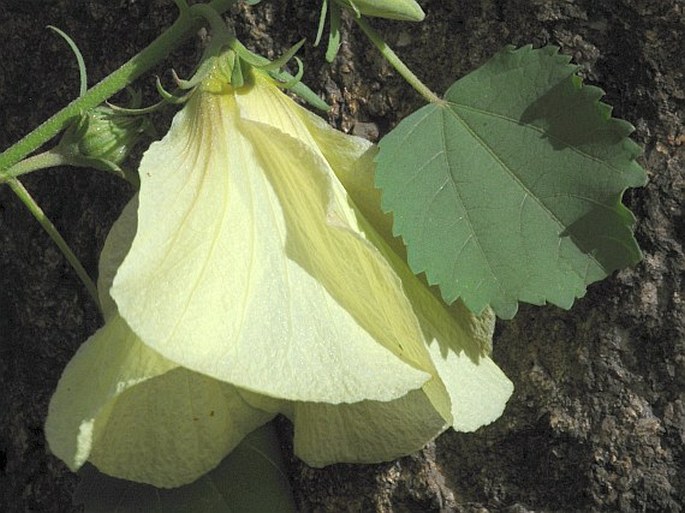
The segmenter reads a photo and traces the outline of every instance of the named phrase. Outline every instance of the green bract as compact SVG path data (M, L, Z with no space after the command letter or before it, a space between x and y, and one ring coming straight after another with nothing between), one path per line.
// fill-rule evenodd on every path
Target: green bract
M334 0L339 4L363 15L408 21L421 21L425 18L425 14L421 7L413 0Z
M73 145L75 154L89 158L112 163L118 165L122 163L138 141L143 133L152 131L149 120L142 116L134 116L120 113L107 106L100 106L80 118L74 126L66 131L60 144L64 146Z
M188 482L216 464L246 432L281 411L294 421L296 453L310 465L387 460L416 450L449 426L470 431L500 416L513 385L487 356L494 323L491 311L476 317L459 304L448 311L391 248L394 242L380 235L388 221L378 212L378 197L372 186L374 145L336 131L289 99L267 76L250 71L241 88L232 88L225 66L217 66L176 116L166 137L149 148L141 162L139 204L131 203L113 229L102 256L100 290L108 324L86 343L66 370L52 402L46 431L52 450L75 469L89 458L105 472L166 487Z

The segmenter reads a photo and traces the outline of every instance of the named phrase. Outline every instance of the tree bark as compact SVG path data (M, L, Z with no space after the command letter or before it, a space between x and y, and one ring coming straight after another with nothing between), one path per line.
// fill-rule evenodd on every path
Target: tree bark
M651 179L645 188L627 191L624 200L638 217L636 235L645 254L644 261L597 284L570 310L523 306L514 321L498 322L493 357L517 387L503 417L472 434L448 432L417 454L381 465L335 465L319 470L308 468L290 454L286 425L281 429L296 497L302 512L564 512L568 511L681 512L685 488L685 298L684 283L685 193L683 113L683 3L679 0L447 0L423 0L426 20L420 24L370 20L428 87L441 94L453 81L478 67L506 44L556 45L573 58L586 82L602 87L615 115L636 125L634 137L645 149L641 161ZM0 508L3 512L77 512L70 499L77 478L47 452L42 429L49 398L68 359L102 321L86 292L56 248L7 187L0 187ZM7 147L79 94L77 64L63 41L44 28L50 23L74 37L84 54L91 86L143 47L174 21L176 10L171 1L101 0L4 0L0 15L3 51L0 57L0 147ZM331 66L323 60L324 48L313 48L319 1L264 1L260 5L235 7L229 15L242 42L272 59L304 36L309 41L301 53L306 67L304 81L333 105L328 121L342 130L377 139L423 102L392 70L348 19L344 20L345 34L340 54ZM133 191L118 179L98 171L59 168L31 174L23 180L93 275L106 232ZM161 75L171 67L188 74L200 54L198 36L155 71ZM154 82L151 73L138 82L149 102L154 101Z

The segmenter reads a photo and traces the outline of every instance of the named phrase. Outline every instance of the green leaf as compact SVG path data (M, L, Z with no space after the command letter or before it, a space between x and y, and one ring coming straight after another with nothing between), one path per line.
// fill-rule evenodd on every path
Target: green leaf
M92 466L87 466L79 473L81 481L74 495L74 503L84 505L84 513L260 513L268 511L288 513L296 511L280 453L280 448L272 425L268 424L250 434L218 467L189 485L172 489L162 489L129 481L113 478L99 472Z
M568 57L557 54L557 48L507 48L475 71L453 84L445 95L445 103L428 105L404 120L380 142L375 184L382 190L383 209L394 213L394 234L401 235L407 247L409 264L415 273L425 272L430 283L439 285L443 298L450 303L460 297L471 310L479 312L489 305L503 318L514 317L520 301L538 304L549 302L566 309L585 293L587 285L640 260L642 255L632 235L634 216L620 201L625 188L645 185L646 175L635 159L641 150L627 137L634 129L629 123L611 118L611 108L598 101L604 93L597 87L583 85Z

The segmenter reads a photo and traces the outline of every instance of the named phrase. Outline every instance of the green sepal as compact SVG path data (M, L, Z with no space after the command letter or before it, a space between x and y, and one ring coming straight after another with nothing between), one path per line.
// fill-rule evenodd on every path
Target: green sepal
M303 45L306 39L302 39L283 54L282 56L268 64L260 66L260 68L268 72L277 70L281 68L287 64L290 60L294 58L296 54Z
M52 30L55 32L65 40L73 52L76 59L79 70L80 82L79 97L83 96L87 90L87 72L83 56L73 39L60 29L52 25L48 25L47 28Z
M280 83L280 87L288 89L315 108L324 111L328 111L331 107L317 96L307 85L300 81L303 74L301 63L298 59L298 73L293 75L285 71L273 68L272 64L283 61L282 57L273 62L264 57L254 53L247 49L239 40L235 39L230 42L231 49L247 64L251 65L257 71L267 74ZM293 55L303 45L304 39L288 50L284 56L289 55ZM219 65L225 65L225 59L220 58Z
M341 42L341 35L340 31L341 19L340 21L341 11L339 5L331 3L329 11L329 35L328 44L325 56L327 62L333 62L338 52Z
M243 67L241 59L233 52L230 52L228 59L233 60L233 64L231 68L231 72L230 81L232 87L238 89L244 86L245 82L245 76L243 72Z
M327 20L328 6L328 0L323 0L320 11L316 37L313 45L314 47L318 46L321 40L325 26L326 18Z

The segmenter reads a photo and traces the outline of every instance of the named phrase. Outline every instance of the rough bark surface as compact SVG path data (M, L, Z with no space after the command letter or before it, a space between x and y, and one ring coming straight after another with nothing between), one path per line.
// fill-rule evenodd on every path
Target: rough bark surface
M430 88L441 93L457 78L478 67L505 44L557 44L579 64L587 81L603 88L616 116L636 125L635 139L645 147L641 161L651 177L647 187L627 192L625 200L638 217L637 236L645 255L643 262L596 285L568 312L554 308L523 307L515 320L498 325L494 357L517 387L502 419L473 434L446 433L420 453L387 464L368 466L338 465L315 471L289 457L291 477L302 512L564 512L569 511L682 512L685 493L685 297L684 282L685 194L683 110L685 95L683 40L684 6L681 0L423 0L427 21L417 24L376 21L375 25ZM100 322L96 310L70 268L35 221L5 186L0 191L0 512L77 512L70 499L77 479L46 450L42 429L48 401L66 361ZM173 2L158 0L3 0L0 15L3 49L0 56L0 148L6 148L78 94L77 65L63 41L43 27L54 24L73 36L85 54L91 85L154 39L176 17ZM422 103L348 21L341 54L331 66L323 62L323 49L307 46L302 55L306 63L305 81L334 106L329 120L341 129L376 139ZM84 169L56 169L32 174L23 180L93 274L106 232L132 191L112 176ZM266 1L255 7L237 7L230 14L243 41L271 58L304 36L314 41L319 3L312 0ZM195 40L158 69L190 70L198 52ZM139 83L152 99L152 77Z

